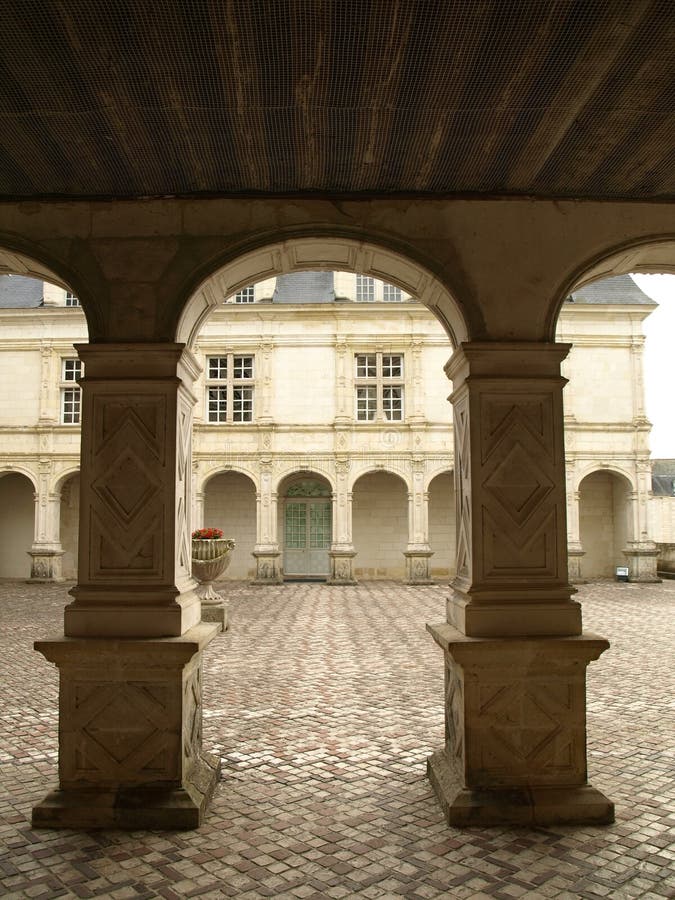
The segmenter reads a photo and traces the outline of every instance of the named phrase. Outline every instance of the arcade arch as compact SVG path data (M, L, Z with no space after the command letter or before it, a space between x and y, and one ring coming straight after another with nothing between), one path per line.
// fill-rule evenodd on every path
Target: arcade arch
M613 577L616 566L627 566L625 552L629 541L633 540L630 503L631 485L626 477L607 469L593 471L584 477L579 486L580 536L584 554L581 563L581 575L586 578Z
M428 486L429 545L433 555L430 561L430 575L436 579L445 579L455 574L456 521L454 475L452 471L440 472L432 478Z
M29 579L31 572L31 561L28 552L34 540L35 504L35 486L27 474L17 471L2 471L0 475L0 577L8 579Z
M235 539L235 548L232 552L230 564L225 574L224 579L246 579L252 577L255 573L253 553L256 543L256 488L252 478L242 472L231 470L212 475L202 487L200 499L203 509L200 525L205 524L222 529L224 537Z
M80 491L80 477L79 472L74 472L62 479L60 483L59 532L60 541L63 554L61 562L62 576L65 580L77 580Z
M409 541L409 531L408 486L401 476L389 471L370 471L360 476L353 485L353 542L356 553L355 574L357 578L382 579L402 579L406 576L405 555Z

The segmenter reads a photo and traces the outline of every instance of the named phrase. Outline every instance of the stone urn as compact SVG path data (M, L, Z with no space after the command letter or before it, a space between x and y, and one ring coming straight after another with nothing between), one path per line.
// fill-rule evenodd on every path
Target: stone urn
M202 621L220 623L224 631L227 627L227 603L212 585L227 569L231 560L231 552L235 546L235 541L221 537L200 537L202 533L223 533L216 529L200 529L192 535L192 575L199 582L196 592L202 603Z

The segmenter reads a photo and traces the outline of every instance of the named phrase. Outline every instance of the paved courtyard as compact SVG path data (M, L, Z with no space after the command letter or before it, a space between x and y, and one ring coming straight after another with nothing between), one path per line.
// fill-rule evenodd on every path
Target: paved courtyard
M589 774L591 782L617 802L617 823L603 828L474 829L460 831L447 827L424 776L425 757L443 743L441 655L422 626L443 620L447 588L380 583L344 588L295 583L267 589L238 584L231 586L231 631L212 643L206 655L205 744L223 757L223 777L205 826L193 833L31 831L29 810L55 779L57 759L57 671L31 649L33 640L59 631L65 587L0 583L0 669L2 673L0 756L0 893L5 897L50 897L179 898L183 897L386 898L662 898L675 896L675 580L659 585L591 584L580 589L586 627L610 638L612 649L589 667Z

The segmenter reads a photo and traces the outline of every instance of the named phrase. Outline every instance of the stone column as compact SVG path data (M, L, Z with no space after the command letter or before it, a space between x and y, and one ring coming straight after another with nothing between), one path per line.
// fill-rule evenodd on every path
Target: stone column
M51 461L41 460L39 464L39 480L38 489L35 493L34 540L28 553L31 558L31 570L30 581L39 583L60 582L64 580L62 572L62 560L64 553L60 539L60 511L61 493L49 491L49 483L51 475Z
M261 461L260 480L260 488L256 494L257 539L253 553L256 563L256 576L253 583L260 584L276 584L282 582L280 566L280 552L277 533L278 529L277 518L278 503L276 491L272 490L273 480L272 459L269 457Z
M36 642L35 647L60 668L59 731L59 787L32 811L35 826L88 828L103 827L175 829L199 825L217 780L218 764L201 749L201 652L217 632L217 626L200 623L200 606L190 568L192 384L197 372L196 360L178 344L90 344L76 347L86 366L83 385L80 530L78 582L64 616L65 636Z
M586 782L585 667L609 646L605 638L582 633L580 605L572 600L567 570L561 362L569 345L526 343L468 343L456 351L446 369L453 386L457 520L457 573L444 624L427 627L445 655L446 746L429 759L428 774L449 822L454 825L515 823L606 822L613 820L613 804Z
M357 583L354 576L354 559L356 555L352 540L352 493L349 489L349 479L350 463L348 458L344 457L336 460L335 466L336 478L336 490L333 500L333 540L329 551L330 569L330 574L327 580L329 584L344 585L352 585Z
M424 489L424 475L425 465L423 459L413 460L412 483L412 490L408 492L408 544L404 554L406 561L406 584L432 584L429 569L429 561L433 554L428 541L428 494Z
M623 552L625 556L629 570L629 581L643 583L657 583L661 581L657 573L659 550L656 544L649 536L650 523L648 519L648 500L651 494L651 464L649 460L637 462L637 490L631 493L629 498L632 533L636 539L629 540Z

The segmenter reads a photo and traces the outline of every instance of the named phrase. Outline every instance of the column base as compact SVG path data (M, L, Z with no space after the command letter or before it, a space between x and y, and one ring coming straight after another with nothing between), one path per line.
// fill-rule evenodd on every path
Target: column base
M256 575L252 584L281 584L283 580L279 568L279 562L280 552L277 550L254 550L252 554L256 561Z
M65 580L62 574L62 559L64 555L64 550L58 550L32 549L27 553L31 558L31 574L28 583L59 583Z
M333 585L356 585L357 583L353 573L353 560L356 555L356 551L352 549L334 549L329 550L330 572L327 583Z
M434 583L429 571L429 563L434 551L428 550L416 549L404 551L404 556L406 560L406 583L413 585L426 585Z
M564 787L542 787L503 789L469 789L461 783L445 750L440 750L427 759L427 774L448 824L458 827L504 825L592 824L597 826L614 822L614 804L598 790L588 785Z
M198 828L202 823L220 776L220 759L214 755L202 753L200 761L183 787L174 789L143 787L111 791L53 789L32 811L32 824L33 828L47 828L149 830L181 830Z
M658 575L657 571L659 552L657 545L651 541L642 541L638 542L629 542L627 548L623 550L629 569L629 583L660 583L661 579Z

